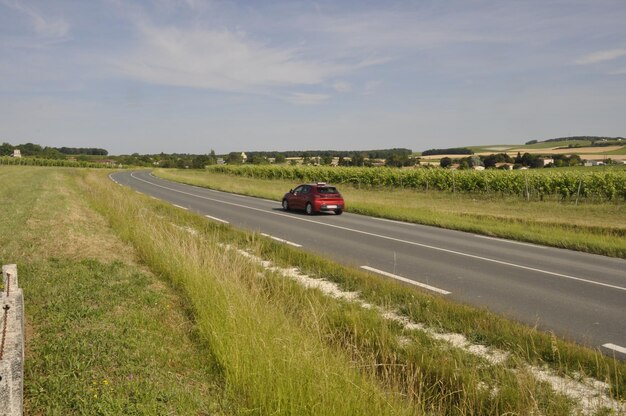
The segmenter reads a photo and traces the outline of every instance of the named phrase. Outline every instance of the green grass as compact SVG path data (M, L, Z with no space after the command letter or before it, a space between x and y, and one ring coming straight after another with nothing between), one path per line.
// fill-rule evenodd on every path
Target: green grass
M547 149L551 148L564 147L568 147L569 145L576 146L572 149L575 150L575 147L586 147L591 146L592 142L589 140L561 140L563 141L545 142L541 142L530 145L523 145L518 148L525 149L542 149L546 148Z
M20 280L26 292L27 317L31 323L28 339L26 390L28 414L340 414L529 414L568 415L577 412L573 402L533 376L527 365L544 365L561 374L593 376L609 383L613 397L624 397L626 366L600 354L478 309L460 305L269 240L222 225L114 185L103 172L26 168L1 168L0 184L20 196L4 206L12 220L0 220L0 230L15 236L16 242L1 251L0 259L19 258ZM387 310L395 310L435 330L457 332L476 342L510 352L510 357L502 364L493 364L464 350L382 318L378 310L331 298L263 267L225 247L238 247L284 268L296 267L313 277L335 282L345 291L357 291L362 300ZM14 225L13 218L24 222L24 228Z
M343 184L341 190L346 200L347 210L351 212L471 232L612 256L626 258L626 205L622 202L591 203L579 204L554 201L528 201L515 197L494 197L472 194L454 194L434 191L426 192L403 189L359 189ZM298 184L291 181L273 180L264 180L198 171L159 169L154 174L164 178L201 186L280 201L284 193Z
M494 145L488 145L468 146L468 148L472 150L476 153L485 153L489 152L498 153L504 153L511 149L516 149L524 146L525 145L513 144L505 144L507 145L502 144L500 145L496 144ZM500 148L504 150L494 150L496 148Z
M625 146L620 149L615 150L607 152L604 153L607 155L626 155L626 146Z
M24 392L25 414L39 415L228 414L231 407L224 394L224 379L209 350L200 342L185 301L163 282L133 259L132 248L122 243L111 231L101 217L91 210L74 188L76 171L56 168L8 167L0 167L0 187L4 190L0 203L0 264L17 263L20 283L24 291L27 329Z

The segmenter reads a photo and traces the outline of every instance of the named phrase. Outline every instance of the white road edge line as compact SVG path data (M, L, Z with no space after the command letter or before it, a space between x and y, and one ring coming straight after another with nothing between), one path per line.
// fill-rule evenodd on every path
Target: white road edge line
M157 184L135 176L133 171L130 176L139 181L147 183L151 185L194 197L224 204L261 212L268 214L288 217L293 220L307 222L370 236L434 250L493 263L536 272L572 280L619 290L626 291L626 287L618 286L577 277L549 271L522 265L461 252L425 244L399 239L392 237L327 223L320 222L309 219L260 208L256 208L240 204L220 200L198 195Z
M188 210L188 208L178 205L174 204L172 204L173 206L184 210Z
M261 233L261 235L269 238L282 243L296 247L302 247L302 245L288 241L265 233Z
M215 217L209 215L205 215L205 217L211 219L225 224L229 224L229 222L225 220Z
M361 266L361 268L369 271L389 277L407 283L426 289L432 291L442 294L447 295L451 294L451 292L429 285L422 283L400 276L380 270L367 266Z
M623 354L626 354L626 348L610 343L606 343L608 344L603 344L602 347L613 350L619 352Z
M492 237L488 236L480 235L475 234L474 236L478 238L488 239L491 240L514 244L526 246L537 248L547 249L549 247L530 243L521 242L509 240L501 238Z
M393 220L385 218L375 217L371 217L374 219L380 221L388 222L405 226L408 225L414 226L418 224L413 223L400 221L396 220Z

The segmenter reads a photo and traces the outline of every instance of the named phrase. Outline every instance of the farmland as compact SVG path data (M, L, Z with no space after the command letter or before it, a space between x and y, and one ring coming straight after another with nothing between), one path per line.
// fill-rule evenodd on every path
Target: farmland
M593 377L606 383L610 398L623 398L624 365L594 352L486 312L460 305L348 268L289 247L206 220L113 184L103 172L48 168L1 167L0 183L14 198L3 200L5 214L0 222L3 240L0 259L17 261L26 297L29 322L26 385L26 405L32 414L130 414L198 413L381 414L562 414L602 412L616 401L575 398L546 379L544 374L566 375L573 381ZM332 297L322 290L301 285L289 277L294 267L313 281L336 285L336 291L358 293L359 302ZM450 345L451 335L478 342L493 353L484 357L461 345ZM386 320L378 311L394 311L402 319ZM259 259L274 264L272 270L263 267ZM422 326L406 326L407 320ZM359 301L375 307L363 308Z
M296 181L321 181L339 184L351 184L357 187L374 188L406 188L426 191L430 190L452 192L489 194L497 196L507 196L511 195L542 200L547 197L557 197L562 200L586 198L592 201L614 200L618 199L626 201L626 169L608 169L600 171L565 170L503 171L498 170L480 171L460 171L440 169L410 169L406 170L383 168L372 169L368 168L293 167L273 166L235 166L223 165L209 167L209 172L220 173L260 179L276 179Z

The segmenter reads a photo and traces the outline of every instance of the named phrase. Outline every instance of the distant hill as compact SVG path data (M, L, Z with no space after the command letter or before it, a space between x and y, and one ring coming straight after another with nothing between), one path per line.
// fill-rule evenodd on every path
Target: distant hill
M574 136L570 137L565 137L557 138L542 140L531 140L525 143L527 145L531 145L539 143L561 142L564 141L587 141L593 143L599 141L613 141L626 140L626 138L622 137L615 137L593 136Z

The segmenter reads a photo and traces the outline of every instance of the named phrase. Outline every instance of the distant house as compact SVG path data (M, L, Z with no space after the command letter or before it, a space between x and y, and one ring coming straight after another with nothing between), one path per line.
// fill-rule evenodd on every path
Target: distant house
M481 171L485 170L485 167L483 166L473 166L472 169L474 170Z
M14 149L12 157L16 158L20 158L22 157L21 155L21 151L18 149Z
M587 160L586 162L585 160L584 166L588 167L595 166L600 166L604 165L604 162L599 160Z
M512 164L504 162L499 162L501 163L496 163L495 166L497 169L512 170L513 168Z
M548 166L546 165L554 164L554 159L552 158L540 158L539 160L542 164L543 167Z
M241 158L244 163L246 162L248 157L247 156L245 152L242 152L241 154Z

